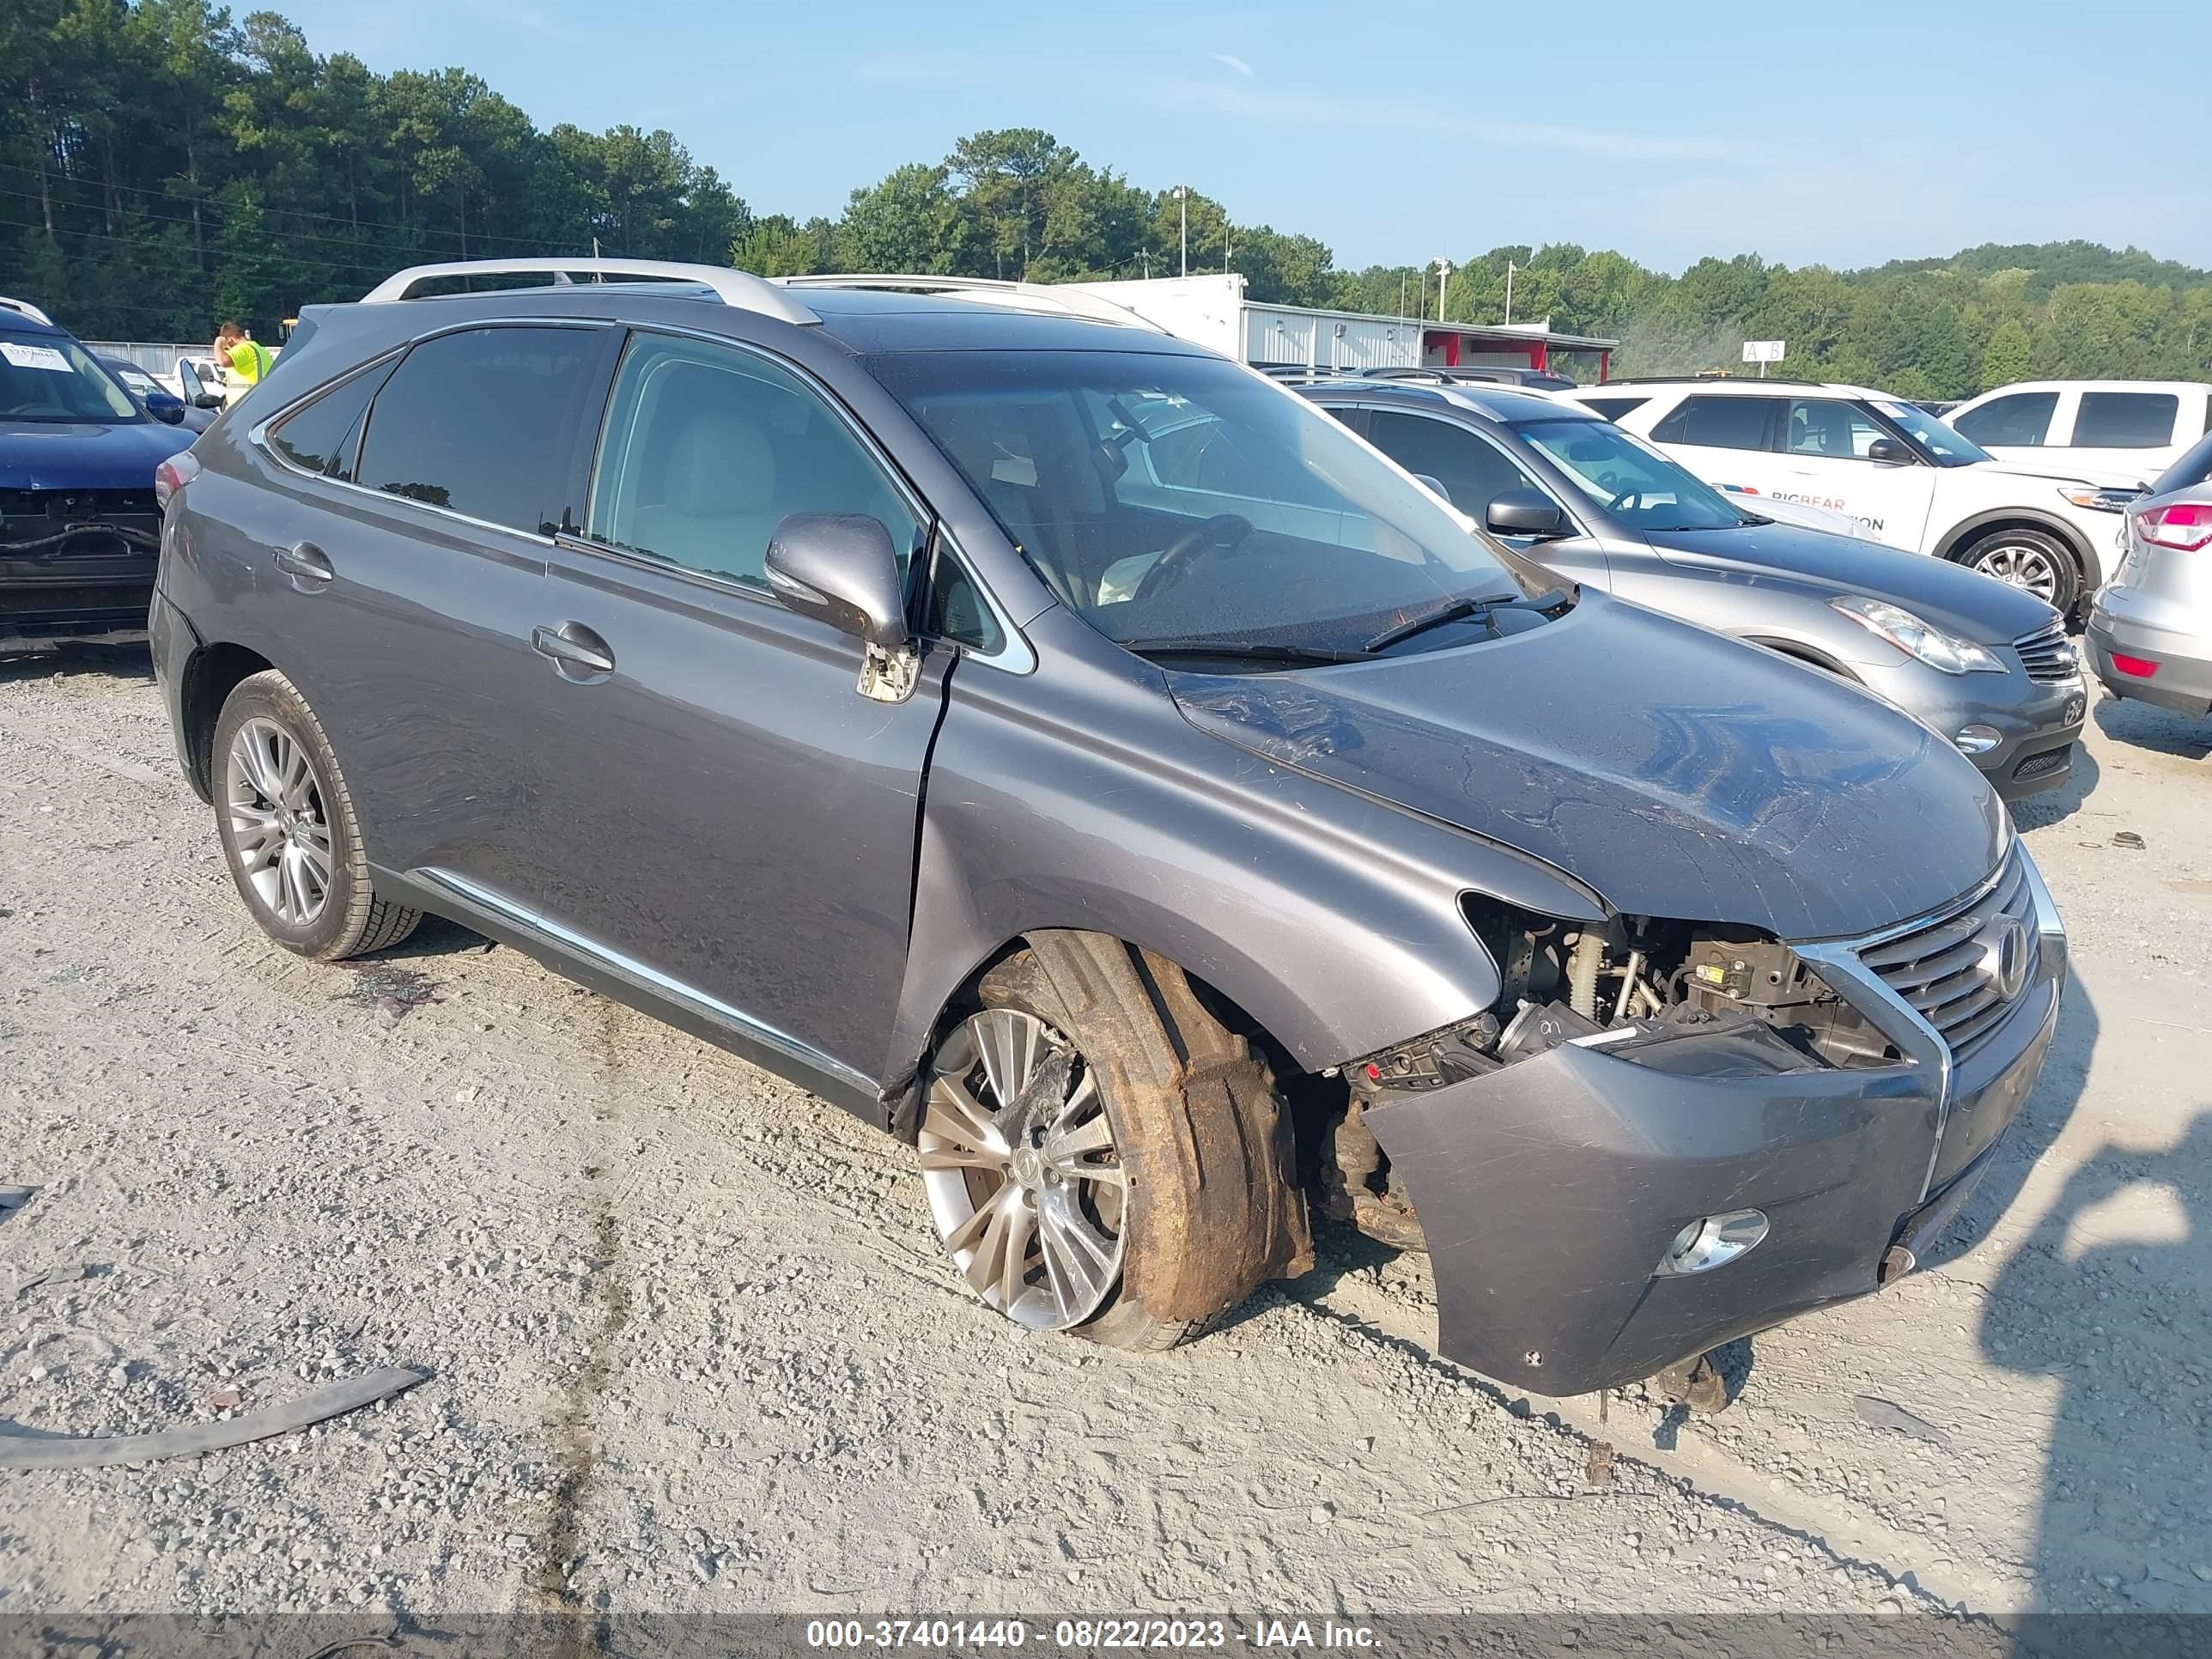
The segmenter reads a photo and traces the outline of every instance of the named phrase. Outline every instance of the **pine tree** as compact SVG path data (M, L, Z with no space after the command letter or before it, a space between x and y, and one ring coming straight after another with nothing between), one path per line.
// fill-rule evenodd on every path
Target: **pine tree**
M2017 318L2006 318L1992 333L1981 359L1980 388L1984 391L2024 380L2030 371L2031 341L2027 331Z

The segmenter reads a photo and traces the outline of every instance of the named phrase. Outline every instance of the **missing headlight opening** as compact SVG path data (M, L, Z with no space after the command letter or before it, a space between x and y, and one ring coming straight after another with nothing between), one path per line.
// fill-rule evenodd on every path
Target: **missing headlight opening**
M1364 1117L1371 1106L1492 1073L1571 1042L1646 1067L1703 1078L1771 1076L1789 1072L1898 1064L1899 1051L1785 945L1743 927L1624 915L1595 926L1564 922L1471 896L1462 905L1468 922L1498 966L1502 988L1495 1004L1468 1019L1358 1060L1343 1068L1349 1097L1324 1138L1321 1172L1324 1212L1389 1244L1419 1246L1419 1223Z

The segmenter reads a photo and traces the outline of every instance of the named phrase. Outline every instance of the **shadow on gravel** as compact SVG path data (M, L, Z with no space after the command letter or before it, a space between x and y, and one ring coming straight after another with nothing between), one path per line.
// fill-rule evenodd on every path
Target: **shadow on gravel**
M1978 1244L2015 1202L2026 1179L2070 1120L2086 1089L2090 1062L2101 1030L2100 1016L2087 988L2077 975L2069 977L2054 1041L2035 1087L2004 1138L1990 1167L1956 1222L1942 1237L1921 1264L1923 1270L1940 1267L1955 1261Z
M415 931L406 939L364 960L378 963L397 963L419 958L446 957L469 951L488 951L495 947L495 941L445 918L425 914Z
M2189 760L2202 760L2212 755L2212 717L2193 717L2137 701L2116 699L2107 696L2098 703L2092 716L2102 732L2117 741Z
M2111 1609L2131 1615L2152 1654L2185 1651L2160 1644L2160 1616L2200 1626L2212 1609L2212 1537L2208 1537L2200 1425L2193 1411L2172 1412L2173 1403L2201 1400L2206 1378L2204 1286L2212 1277L2212 1238L2200 1221L2212 1193L2212 1101L2206 1102L2173 1147L2147 1152L2112 1143L2077 1170L2032 1237L2005 1263L1986 1300L1980 1341L1990 1365L2056 1382L2059 1397L2029 1565L2034 1610L2063 1615ZM2021 1630L2022 1652L2045 1652L2050 1634L2029 1620Z
M71 643L30 652L0 653L0 684L25 680L50 678L58 674L97 673L117 678L151 681L153 674L149 649L144 643L106 645Z
M2057 789L2014 803L2009 809L2017 829L2023 831L2058 823L2079 811L2102 776L2098 763L2086 744L2076 742L2072 766L2065 782Z

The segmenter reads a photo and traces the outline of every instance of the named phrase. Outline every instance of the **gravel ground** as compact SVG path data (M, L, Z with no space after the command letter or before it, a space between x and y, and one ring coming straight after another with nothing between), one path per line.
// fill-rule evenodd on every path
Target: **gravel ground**
M1558 1402L1510 1394L1433 1359L1427 1264L1333 1235L1309 1278L1262 1292L1206 1342L1154 1360L1027 1337L967 1298L938 1252L907 1151L788 1085L443 923L369 964L304 965L264 943L228 885L205 811L181 784L143 655L82 653L0 665L0 1183L37 1189L0 1213L0 1432L131 1433L250 1411L383 1364L428 1371L411 1393L296 1436L134 1468L0 1475L0 1614L349 1609L414 1620L477 1613L1287 1608L1319 1615L1425 1610L2212 1610L2205 1336L2212 1169L2212 727L2105 702L2076 785L2020 814L2074 932L2077 975L2056 1054L1997 1170L1930 1272L1726 1352L1736 1405L1687 1423L1638 1392Z

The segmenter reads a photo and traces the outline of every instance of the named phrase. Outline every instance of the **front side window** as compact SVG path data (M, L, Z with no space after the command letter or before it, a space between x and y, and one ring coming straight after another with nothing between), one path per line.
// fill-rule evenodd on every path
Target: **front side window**
M1771 419L1784 400L1775 397L1692 395L1654 427L1651 436L1658 443L1760 452L1770 448L1769 434Z
M2081 447L2142 448L2161 447L2172 442L2179 410L2179 397L2172 393L2084 392L2081 397L2070 445Z
M1794 457L1832 459L1866 459L1875 441L1893 435L1868 412L1857 405L1834 399L1795 399L1790 402L1784 435L1784 451Z
M147 418L131 397L76 341L63 334L0 333L0 420L44 422L140 423Z
M432 337L410 349L375 398L362 439L355 482L368 488L527 533L543 533L568 453L564 439L600 337L595 329L497 325Z
M1671 460L1608 422L1571 417L1516 422L1513 428L1522 438L1565 471L1583 490L1620 523L1644 531L1681 531L1730 527L1754 521L1718 492Z
M1060 600L1109 637L1137 648L1210 646L1353 652L1401 616L1448 598L1536 595L1557 586L1540 568L1482 536L1316 407L1235 365L1205 356L1134 351L896 353L871 360L868 368L917 419Z
M1870 404L1872 410L1941 466L1959 466L1986 462L1992 459L1984 450L1941 419L1915 404L1887 399L1877 399Z
M919 544L922 523L875 459L811 388L774 362L740 349L641 332L632 339L617 376L594 471L587 520L588 535L599 542L708 574L761 586L768 542L782 518L794 513L865 514L884 523L903 566Z
M1973 410L1954 415L1952 424L1958 432L1977 444L1986 447L2040 447L2045 443L2058 395L2056 390L2012 393L1994 399Z
M1473 432L1444 420L1395 411L1376 411L1370 417L1368 439L1409 471L1432 477L1443 484L1454 506L1480 521L1485 521L1489 503L1503 493L1540 487L1497 447Z

